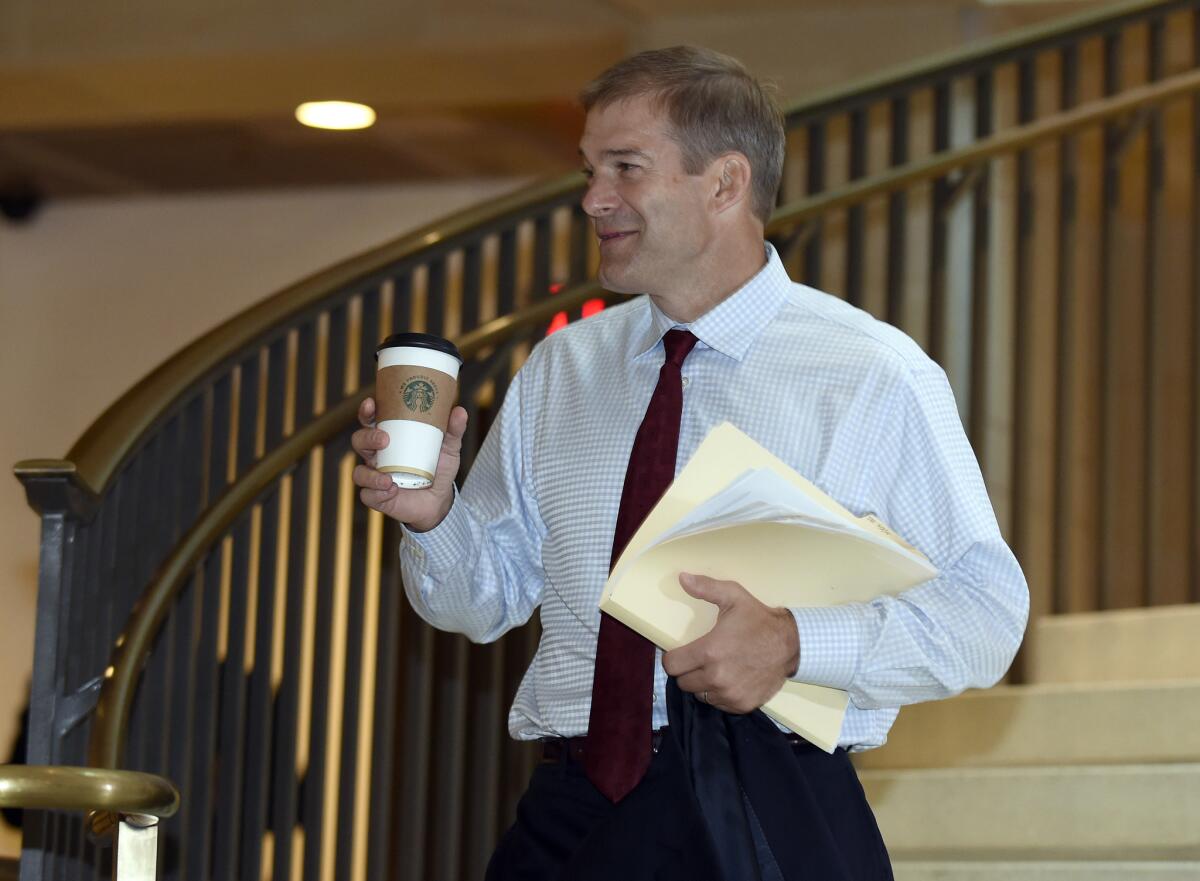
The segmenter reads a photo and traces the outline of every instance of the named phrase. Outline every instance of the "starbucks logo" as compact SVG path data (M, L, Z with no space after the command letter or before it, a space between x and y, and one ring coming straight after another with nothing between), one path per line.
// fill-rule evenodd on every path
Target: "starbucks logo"
M436 396L436 390L433 384L423 378L413 378L403 386L403 399L406 406L411 411L423 413L427 412L433 407Z

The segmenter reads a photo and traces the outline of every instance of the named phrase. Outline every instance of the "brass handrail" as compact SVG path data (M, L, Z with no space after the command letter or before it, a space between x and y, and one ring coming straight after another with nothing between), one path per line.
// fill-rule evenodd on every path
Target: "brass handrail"
M209 547L275 479L317 445L323 444L353 421L360 397L370 393L374 385L364 385L359 394L345 399L284 441L246 473L190 528L141 597L117 645L96 708L95 725L90 743L90 762L99 767L117 767L124 747L124 728L136 686L136 677L179 588ZM1003 152L1019 150L1039 142L1129 112L1133 107L1162 102L1200 89L1200 70L1165 79L1115 98L1094 101L1049 120L1034 122L942 156L868 178L829 194L808 198L778 209L766 231L773 236L827 210L886 193L918 181L937 177ZM557 311L574 309L603 291L597 282L587 282L517 313L498 318L462 336L457 344L465 359L519 331L545 321Z
M0 765L0 807L97 812L166 818L176 814L180 801L179 793L169 781L160 776L141 772L88 767L52 766Z
M566 197L582 188L582 180L576 172L514 192L434 223L314 275L245 310L197 340L151 372L103 413L74 445L64 459L41 459L18 462L14 469L20 479L63 476L88 495L101 496L132 449L168 407L199 380L283 320L347 284L367 278L396 261L410 257L433 244L497 222L510 214L530 211L540 204ZM1113 7L1089 11L1050 24L1036 25L987 41L867 77L800 102L788 110L789 118L815 115L857 95L874 94L1036 44L1052 42L1073 32L1134 17L1150 9L1186 6L1185 0L1134 0ZM804 203L826 206L818 199Z
M304 455L342 431L354 420L360 399L373 391L373 383L363 386L357 395L349 396L293 434L251 468L203 514L176 545L134 607L125 631L118 638L97 702L89 749L89 762L96 767L116 768L123 753L126 722L136 687L137 676L181 586L212 543L213 536L223 534L275 479L296 464ZM499 317L461 336L456 343L464 361L512 336L515 332L545 323L558 311L569 311L604 293L598 282L586 282L514 314Z

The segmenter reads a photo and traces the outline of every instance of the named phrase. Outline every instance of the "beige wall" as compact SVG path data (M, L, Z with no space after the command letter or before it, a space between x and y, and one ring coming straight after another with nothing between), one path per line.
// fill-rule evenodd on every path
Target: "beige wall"
M5 415L0 438L0 464L6 472L19 458L60 457L99 413L140 377L199 334L288 283L414 227L517 185L514 181L486 180L451 184L306 192L83 201L50 204L31 225L0 225L0 411ZM39 521L26 504L20 484L9 475L0 477L0 603L5 615L0 661L0 760L6 759L29 678L33 641ZM17 852L17 837L0 824L0 856Z

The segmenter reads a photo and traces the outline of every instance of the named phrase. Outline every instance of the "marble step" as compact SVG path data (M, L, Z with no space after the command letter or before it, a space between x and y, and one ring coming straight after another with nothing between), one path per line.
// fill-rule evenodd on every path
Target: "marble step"
M980 766L1128 764L1171 762L1200 762L1200 679L1172 682L1082 684L1078 683L1005 686L968 693L948 700L903 707L884 747L853 755L859 770Z
M866 770L859 774L894 861L959 860L968 862L1009 860L1144 861L1155 860L1200 861L1200 763L1057 767Z
M970 862L936 861L908 862L894 862L895 881L1195 881L1200 878L1200 862L1151 861L1131 862L1032 861Z
M1099 682L1200 679L1200 653L1194 649L1200 642L1200 604L1182 605L1050 616L1031 621L1026 643L1026 681L1032 683Z

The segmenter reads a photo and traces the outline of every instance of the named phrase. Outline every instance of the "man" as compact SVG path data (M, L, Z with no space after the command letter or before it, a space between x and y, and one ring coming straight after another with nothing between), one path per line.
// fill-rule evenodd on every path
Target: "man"
M353 445L366 462L354 471L363 502L407 525L401 553L409 601L427 621L479 641L493 640L540 609L543 636L508 717L512 737L545 740L545 756L489 869L490 878L715 877L743 859L747 878L890 878L886 853L844 750L882 745L900 705L994 683L1008 667L1023 634L1029 598L1020 570L1001 538L943 373L906 336L832 297L790 282L763 234L781 177L784 135L780 114L760 84L735 60L700 48L678 47L638 54L604 73L582 93L588 121L579 148L589 185L583 203L600 242L600 279L609 290L647 294L559 332L537 346L513 383L460 495L453 489L466 412L453 411L434 485L425 491L400 491L370 465L387 437L370 427L375 404L365 400ZM596 610L610 565L648 509L714 425L730 420L856 513L874 512L927 555L943 574L897 597L827 609L765 607L737 584L680 573L683 589L720 607L710 634L656 659L651 646ZM765 797L770 782L735 782L714 815L712 787L694 755L681 755L678 719L689 707L730 720L748 719L789 678L848 690L851 703L834 756L766 726L787 791ZM732 838L714 828L726 807L736 814ZM738 772L755 776L754 759L738 756Z

